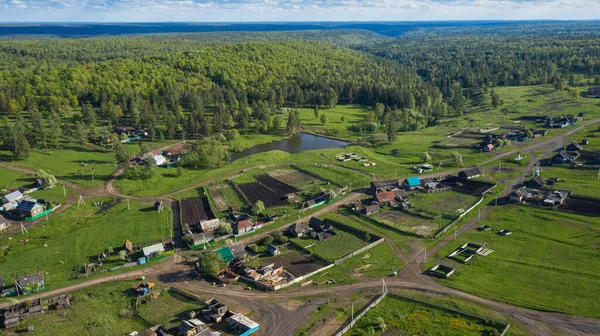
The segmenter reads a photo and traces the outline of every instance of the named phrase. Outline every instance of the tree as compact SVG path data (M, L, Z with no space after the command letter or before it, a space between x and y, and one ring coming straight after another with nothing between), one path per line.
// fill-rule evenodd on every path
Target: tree
M345 116L341 116L340 121L342 123L346 122L345 121Z
M288 243L289 239L288 237L281 235L283 236L281 236L277 238L277 242L280 244L284 244Z
M129 157L124 147L121 143L118 143L115 147L115 152L116 160L118 167L124 169L128 167L129 165Z
M197 146L183 158L183 165L187 167L198 169L214 169L224 164L229 158L229 153L226 148L221 142L214 139L205 139L202 143Z
M60 117L55 113L54 113L50 116L49 120L48 131L50 140L53 144L56 150L59 146L59 141L62 134L62 131L60 123Z
M364 239L365 243L368 243L371 239L371 237L370 233L366 232L364 232L363 237L363 241Z
M88 127L91 127L95 125L96 119L96 114L93 109L91 104L87 103L84 103L81 110L83 123L84 122Z
M232 233L233 231L232 225L226 222L221 222L221 223L219 227L219 233L222 235L228 235Z
M266 236L262 238L260 242L261 242L261 245L266 246L273 243L274 242L274 238L271 236Z
M532 130L528 130L527 133L527 138L533 138L534 136L533 132Z
M221 270L225 269L226 265L225 261L219 256L214 252L210 252L208 253L204 253L199 255L198 259L199 263L199 270L202 274L215 277Z
M30 151L30 145L23 131L17 130L13 130L12 145L11 151L14 158L18 160L22 160L26 159L29 155Z
M313 110L315 119L317 119L319 116L319 109L318 105L315 105Z
M89 134L89 130L87 126L82 122L77 122L76 127L75 134L75 138L78 144L83 147L86 142L87 139Z
M431 161L432 160L431 156L429 152L426 151L422 153L421 156L422 161L426 163Z
M326 113L322 113L320 116L320 120L322 125L325 125L327 123L328 119L327 115Z
M46 186L50 188L55 186L57 182L57 180L55 176L41 169L36 171L36 176L37 178L42 180L44 186Z
M124 261L127 259L127 251L125 250L121 250L120 252L119 250L118 256L119 260Z
M463 167L464 165L463 161L463 157L460 153L456 152L453 152L452 154L455 165L459 167Z
M500 104L500 98L498 94L493 90L491 90L491 103L493 108L496 109Z
M259 200L258 200L254 206L252 208L252 212L254 215L258 215L263 213L265 211L265 207L263 201Z
M388 123L387 132L387 139L390 144L395 140L396 133L396 129L395 122L392 120L391 119Z

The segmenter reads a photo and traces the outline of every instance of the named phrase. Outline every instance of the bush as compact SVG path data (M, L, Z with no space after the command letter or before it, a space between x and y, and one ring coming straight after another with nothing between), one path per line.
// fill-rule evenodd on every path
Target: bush
M250 244L247 246L253 253L257 253L259 248L257 244L253 243L254 244Z
M267 246L268 245L273 243L274 239L272 236L267 236L261 239L261 245Z
M277 240L279 244L285 244L289 241L288 237L284 236L280 236Z

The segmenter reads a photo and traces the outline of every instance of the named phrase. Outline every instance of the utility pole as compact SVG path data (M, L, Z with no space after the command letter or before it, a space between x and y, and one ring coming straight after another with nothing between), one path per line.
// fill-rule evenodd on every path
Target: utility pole
M454 226L454 240L458 239L457 238L457 228L455 224Z
M27 229L25 227L22 222L20 222L21 230L22 234L25 235L23 234L28 233Z
M424 249L424 263L428 262L427 261L427 255L426 246Z
M63 196L67 197L66 196L66 189L64 185L63 186Z
M130 209L130 205L129 198L127 198L127 205L129 211Z

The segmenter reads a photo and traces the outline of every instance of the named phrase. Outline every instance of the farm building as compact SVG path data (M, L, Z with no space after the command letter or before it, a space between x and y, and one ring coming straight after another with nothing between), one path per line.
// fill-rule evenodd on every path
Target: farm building
M375 194L375 198L380 205L385 205L390 203L394 203L396 200L396 193L392 191L387 191L389 192L382 192Z
M281 250L279 249L280 248L271 244L270 243L267 247L267 253L271 255L272 256L276 256L281 254Z
M544 179L539 176L536 176L530 180L525 184L527 188L536 189L541 189L545 187L547 183Z
M400 188L400 185L399 180L395 179L390 179L392 180L387 180L377 181L371 182L371 191L375 194L381 192L390 191L395 190Z
M127 240L126 240L123 246L124 250L128 251L126 252L128 253L132 253L133 251L133 245L131 241Z
M574 163L578 160L580 156L579 152L571 152L561 151L553 158L553 162L558 164L565 163Z
M471 169L467 169L460 172L459 172L458 176L463 179L469 180L472 179L477 178L481 176L481 173L479 169L477 168L473 168Z
M371 215L379 212L381 209L379 204L374 204L376 205L371 205L364 207L364 213L368 215Z
M6 210L11 210L17 207L19 200L20 202L23 198L23 194L19 191L14 191L4 196L2 199L3 208Z
M410 177L405 180L404 183L404 188L408 191L413 190L420 186L421 186L421 182L418 176L413 176L415 177Z
M165 249L162 243L158 243L153 245L142 248L143 255L148 258L151 258L156 256L159 254L164 253Z
M226 314L228 310L228 306L213 298L205 302L207 309L202 310L202 315L203 313L204 318L211 322L217 323L221 322L222 318Z
M44 289L45 285L44 280L44 274L41 272L21 277L18 278L15 282L16 290L22 294L23 294L29 291L38 291L36 290Z
M495 148L494 148L493 144L487 144L487 145L483 147L483 151L486 152L490 152L494 151Z
M238 222L233 225L234 232L237 234L241 234L246 233L251 231L253 227L253 225L252 221L248 220L243 220Z
M216 254L227 263L228 263L234 260L234 258L231 250L230 247L224 247L214 251Z
M563 204L570 193L567 191L560 191L556 190L558 191L554 191L548 195L546 197L543 202L544 205L552 206L561 205Z
M288 232L291 236L296 237L298 238L303 236L306 232L308 228L307 226L300 223L294 223L296 224L292 224L288 229Z
M240 243L239 243L231 246L230 247L231 253L234 259L242 259L246 256L246 252L244 246Z
M582 138L581 145L587 145L589 144L589 140L587 138L584 138L583 140Z
M514 191L510 194L510 202L513 203L522 203L529 193L524 187L522 187Z
M26 200L21 202L20 202L18 206L16 207L15 212L16 212L27 217L33 217L43 212L44 210L44 206L40 204L35 200Z
M595 88L590 88L589 87L587 96L593 98L600 98L600 87L593 87Z
M138 332L131 333L130 336L132 335L147 336L167 336L169 335L168 331L165 327L164 325L160 324L151 327L145 330L138 334L136 333Z
M209 233L214 232L218 230L220 226L220 220L217 218L209 220L203 221L200 222L200 224L201 232L205 233Z
M247 317L241 314L234 313L233 315L226 319L228 325L235 329L239 332L239 335L249 335L253 333L259 329L259 324L255 322Z
M569 152L575 152L580 151L584 148L579 144L574 142L570 144L566 147L566 150Z

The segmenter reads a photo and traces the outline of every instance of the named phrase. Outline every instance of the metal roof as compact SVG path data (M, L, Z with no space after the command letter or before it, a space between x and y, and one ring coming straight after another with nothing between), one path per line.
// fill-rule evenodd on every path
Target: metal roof
M415 177L410 177L406 179L407 182L410 187L414 187L422 185L421 184L421 182L418 176L413 176Z
M158 243L158 244L153 245L142 248L144 256L148 256L160 251L164 252L164 247L162 243Z
M23 194L19 191L15 191L13 192L8 194L4 196L4 200L5 199L9 202L13 202L23 198Z

